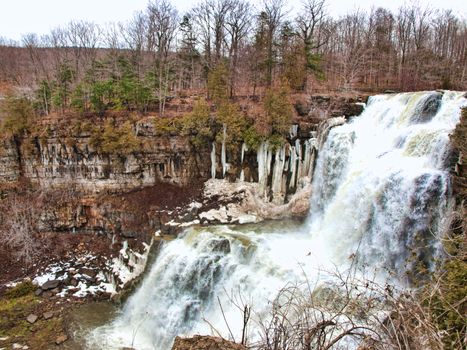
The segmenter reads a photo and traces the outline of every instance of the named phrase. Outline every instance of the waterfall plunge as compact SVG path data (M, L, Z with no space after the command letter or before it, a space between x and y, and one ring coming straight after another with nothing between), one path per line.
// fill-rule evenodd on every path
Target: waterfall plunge
M253 306L256 317L264 316L270 308L269 302L285 284L307 280L312 285L322 282L321 270L346 269L351 262L348 256L357 256L362 268L373 269L384 278L383 269L389 269L400 274L411 267L413 257L428 263L437 253L438 237L449 209L449 177L444 164L449 153L448 135L459 120L460 106L467 104L461 93L418 93L378 96L371 98L363 114L349 123L332 129L322 146L314 173L311 216L305 226L292 228L281 227L278 221L275 228L215 227L189 229L179 238L165 245L142 284L125 305L120 316L109 324L94 331L90 336L90 348L117 349L123 346L133 346L138 349L168 349L175 335L210 334L211 330L203 318L227 336L228 332L217 302L220 297L229 326L237 337L242 326L240 313L226 295L236 293ZM260 180L270 174L270 152L265 148L258 160Z

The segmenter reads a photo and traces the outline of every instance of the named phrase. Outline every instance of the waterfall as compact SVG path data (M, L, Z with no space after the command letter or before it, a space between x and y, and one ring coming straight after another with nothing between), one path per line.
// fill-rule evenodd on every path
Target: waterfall
M89 335L89 348L117 349L130 346L139 349L168 349L175 335L211 334L210 323L227 338L229 333L223 318L229 320L229 329L238 337L242 328L241 314L231 300L232 296L239 296L254 307L254 316L260 319L270 311L270 302L287 283L296 283L306 280L309 286L319 286L323 281L322 271L345 270L356 261L363 274L367 271L383 279L389 278L386 270L396 273L398 283L405 284L405 273L420 263L432 269L432 262L439 254L440 235L449 215L450 202L450 185L446 162L450 152L449 136L459 119L461 106L467 105L467 101L461 93L445 91L383 95L370 98L363 114L347 123L333 128L324 127L328 137L315 141L321 146L313 176L310 216L305 225L288 227L286 222L250 227L223 226L190 228L175 240L165 243L151 269L141 285L129 299L118 317L107 325L99 328ZM258 151L258 170L260 183L264 184L270 174L272 154L267 144L262 144ZM301 173L307 173L314 162L306 150ZM282 162L282 149L274 156ZM311 150L314 145L305 143L305 149ZM221 313L218 300L224 309Z

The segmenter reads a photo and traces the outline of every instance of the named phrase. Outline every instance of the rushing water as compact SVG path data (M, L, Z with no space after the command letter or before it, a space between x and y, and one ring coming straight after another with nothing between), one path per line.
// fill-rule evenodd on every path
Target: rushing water
M224 319L228 319L229 327L237 337L242 327L241 313L230 300L237 298L254 306L255 317L260 317L269 311L270 302L285 284L306 280L319 284L323 277L322 271L347 268L356 260L360 271L375 273L381 278L387 278L386 271L395 273L397 283L408 283L405 272L415 270L417 264L432 269L434 259L440 254L438 235L443 231L450 204L450 183L446 168L450 153L448 136L459 120L460 106L467 104L461 93L447 92L429 92L378 96L371 98L363 114L346 124L332 129L320 151L314 175L310 217L304 225L291 225L285 222L277 222L272 225L235 227L227 226L188 229L181 237L165 245L142 284L125 305L117 318L105 326L98 328L89 336L90 348L117 349L127 345L139 349L169 349L175 335L210 334L213 326L226 336L228 331Z

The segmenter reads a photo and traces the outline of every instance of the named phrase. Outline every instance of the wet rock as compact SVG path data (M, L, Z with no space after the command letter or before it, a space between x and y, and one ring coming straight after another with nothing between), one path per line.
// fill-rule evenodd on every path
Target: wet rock
M425 123L431 120L436 114L441 106L442 96L443 98L443 93L439 92L432 94L422 100L417 107L416 111L410 119L410 123Z
M197 218L196 213L197 215L197 209L189 211L180 217L180 221L183 222L190 222L196 219Z
M36 322L38 318L38 316L34 314L30 314L31 315L28 315L26 320L28 320L26 321L32 324Z
M45 312L43 315L43 318L46 320L51 319L54 315L55 314L51 311L47 311L49 312Z
M228 239L219 239L221 240L216 240L211 242L210 245L211 250L214 252L221 252L226 254L230 253L231 249L230 247L230 243Z
M58 287L60 283L60 280L50 280L46 282L41 286L41 289L45 291L53 289Z
M68 340L68 336L66 335L62 335L58 337L57 338L55 342L57 346L58 345L59 345L63 343Z

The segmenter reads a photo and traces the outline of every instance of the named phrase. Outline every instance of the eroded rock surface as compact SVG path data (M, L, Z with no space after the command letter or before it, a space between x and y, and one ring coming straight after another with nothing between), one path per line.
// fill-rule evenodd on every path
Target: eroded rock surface
M172 350L245 350L248 349L244 346L218 337L196 335L191 338L186 338L176 337Z

